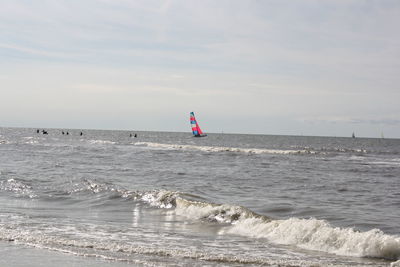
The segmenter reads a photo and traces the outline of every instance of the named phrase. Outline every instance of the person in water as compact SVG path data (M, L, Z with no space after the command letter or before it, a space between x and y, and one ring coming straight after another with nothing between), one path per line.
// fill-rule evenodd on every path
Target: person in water
M80 136L84 135L83 134L82 130L80 133Z

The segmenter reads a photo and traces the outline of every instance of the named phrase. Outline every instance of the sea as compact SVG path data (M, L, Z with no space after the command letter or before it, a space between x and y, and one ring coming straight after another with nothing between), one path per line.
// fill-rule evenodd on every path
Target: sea
M0 128L0 266L202 266L400 266L400 139L383 139L209 133L207 137L195 138L188 132L161 132L102 130L45 129L48 134L31 128Z

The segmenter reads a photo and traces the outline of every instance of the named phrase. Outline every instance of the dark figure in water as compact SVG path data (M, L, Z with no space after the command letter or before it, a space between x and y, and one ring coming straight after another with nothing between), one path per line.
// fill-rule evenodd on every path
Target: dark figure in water
M63 136L65 134L63 130L62 133Z
M132 137L132 134L130 134L130 137Z
M66 132L66 135L69 135L69 132Z
M38 128L36 132L39 133L40 132Z
M136 132L134 135L135 139L137 136Z
M80 136L84 135L83 134L82 130L80 133Z
M42 134L47 135L49 133L47 131L43 130L42 129Z

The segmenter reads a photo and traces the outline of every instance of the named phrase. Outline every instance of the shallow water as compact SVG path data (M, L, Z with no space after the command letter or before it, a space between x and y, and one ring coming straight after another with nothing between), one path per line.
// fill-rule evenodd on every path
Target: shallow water
M204 138L193 138L189 133L137 132L138 138L129 137L130 132L85 130L82 137L77 130L69 130L70 136L62 135L60 130L50 128L48 135L37 134L36 129L0 128L0 249L8 251L3 259L21 266L28 261L34 266L53 266L52 262L56 260L62 265L89 266L100 263L115 266L130 264L141 266L169 265L174 266L260 266L387 266L400 258L400 140L378 139L211 134Z

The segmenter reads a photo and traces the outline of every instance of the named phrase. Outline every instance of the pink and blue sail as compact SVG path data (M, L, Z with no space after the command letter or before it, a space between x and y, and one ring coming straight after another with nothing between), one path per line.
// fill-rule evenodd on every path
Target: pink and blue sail
M195 117L194 112L191 112L190 115L190 122L193 134L196 137L202 137L207 135L203 133L199 126Z

